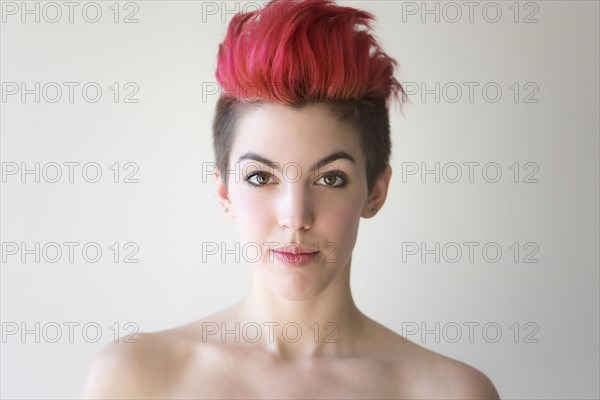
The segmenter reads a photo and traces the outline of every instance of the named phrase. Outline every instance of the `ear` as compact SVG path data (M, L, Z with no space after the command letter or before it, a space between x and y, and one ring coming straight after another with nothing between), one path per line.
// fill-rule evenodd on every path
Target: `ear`
M235 214L233 207L233 205L230 200L227 186L222 180L221 172L217 167L214 173L215 178L216 182L216 187L215 196L218 200L221 207L224 211L227 216L234 218Z
M375 183L372 192L367 199L361 214L362 218L372 218L381 208L385 202L392 173L392 169L391 166L387 165L386 169L380 174Z

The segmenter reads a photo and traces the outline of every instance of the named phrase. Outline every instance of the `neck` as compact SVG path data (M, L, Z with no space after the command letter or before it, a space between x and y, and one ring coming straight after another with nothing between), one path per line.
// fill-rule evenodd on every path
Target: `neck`
M261 277L253 269L253 285L249 296L239 304L245 320L257 323L262 327L261 345L272 354L283 359L298 359L327 356L340 356L353 353L354 343L364 327L366 318L355 305L350 290L350 258L347 264L327 287L316 296L302 300L289 300L278 295L265 285Z

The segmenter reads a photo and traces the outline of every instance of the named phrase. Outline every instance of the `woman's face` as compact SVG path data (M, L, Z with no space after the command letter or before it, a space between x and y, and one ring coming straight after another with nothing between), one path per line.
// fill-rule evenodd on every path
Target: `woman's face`
M228 202L229 215L236 218L239 230L241 256L252 266L264 285L274 293L289 300L307 299L319 294L332 283L349 262L356 239L361 215L370 217L372 204L368 202L365 163L358 132L351 126L335 119L322 104L312 104L298 110L267 102L242 114L236 125L236 136L229 158L228 188L218 180L218 194ZM300 267L281 260L273 250L288 245L287 250L293 252L291 244L306 246L319 253Z

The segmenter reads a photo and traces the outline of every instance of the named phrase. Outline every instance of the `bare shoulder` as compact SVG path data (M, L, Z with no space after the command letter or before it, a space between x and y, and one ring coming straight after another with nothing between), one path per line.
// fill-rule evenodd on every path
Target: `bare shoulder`
M481 371L463 362L435 353L431 358L431 369L432 373L431 378L426 384L431 390L431 394L434 398L457 399L500 399L499 395L495 387L489 378Z
M81 397L87 399L170 398L173 389L179 386L191 370L200 374L194 376L194 381L200 381L203 374L210 374L210 369L198 369L202 364L215 358L215 347L202 340L202 327L205 321L221 320L229 310L225 310L187 324L157 332L141 332L135 335L135 343L125 341L123 337L116 342L111 342L100 350L93 361L84 384Z
M415 392L419 393L418 397L448 399L501 399L492 381L481 371L465 363L430 350L404 339L408 349L404 354L410 363L412 381Z
M165 388L170 386L180 370L185 364L186 359L190 357L189 346L183 338L180 328L167 331L146 333L138 333L135 337L136 342L126 342L122 340L105 345L97 354L91 366L80 397L87 399L134 398L148 398L160 396Z
M384 358L391 358L399 397L408 398L451 399L500 399L499 395L492 381L481 371L465 363L433 351L407 339L397 333L374 321L376 342L380 347L373 353L382 354Z

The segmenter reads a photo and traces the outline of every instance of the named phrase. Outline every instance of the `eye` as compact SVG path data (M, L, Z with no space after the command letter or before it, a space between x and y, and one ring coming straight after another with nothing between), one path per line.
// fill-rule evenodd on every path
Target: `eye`
M328 186L333 188L342 187L346 185L347 181L344 174L342 173L337 172L335 173L330 173L323 176L319 181L323 180L325 182L325 186ZM336 180L340 182L339 184L333 184Z
M270 174L266 172L262 171L258 171L250 174L245 178L245 181L250 185L254 187L258 187L260 188L266 186L270 177ZM254 182L258 182L257 183L253 183L253 180L256 176L257 178Z

